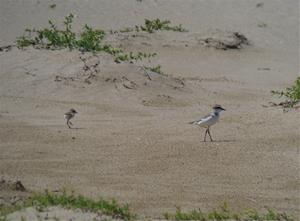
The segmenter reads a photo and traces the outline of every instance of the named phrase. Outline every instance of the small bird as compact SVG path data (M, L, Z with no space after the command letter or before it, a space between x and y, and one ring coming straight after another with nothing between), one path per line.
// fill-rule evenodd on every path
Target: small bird
M192 122L188 122L191 124L198 125L201 127L205 127L206 129L204 138L204 142L206 142L206 135L208 134L210 138L211 141L213 141L213 140L210 133L210 127L216 123L217 123L218 119L219 119L220 113L221 111L225 111L225 109L220 106L222 105L214 105L213 108L213 112L212 110L211 114L207 115L204 117L198 120Z
M67 121L67 125L71 130L71 126L73 126L72 122L70 121L75 115L75 114L79 113L74 109L72 107L72 109L64 114L64 117Z

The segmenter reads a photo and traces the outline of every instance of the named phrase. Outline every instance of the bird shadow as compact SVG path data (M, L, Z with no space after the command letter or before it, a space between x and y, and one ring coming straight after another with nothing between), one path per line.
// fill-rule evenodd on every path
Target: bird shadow
M68 129L77 130L85 129L87 128L77 127L73 127Z
M200 142L205 143L225 143L236 142L236 140L232 139L225 139L223 140L219 140L207 141L203 141L203 140Z

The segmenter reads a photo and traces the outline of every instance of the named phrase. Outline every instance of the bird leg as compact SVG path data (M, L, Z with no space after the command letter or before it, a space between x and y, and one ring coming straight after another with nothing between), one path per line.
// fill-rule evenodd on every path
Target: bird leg
M209 128L207 130L211 141L213 141L212 137L211 136Z
M69 124L73 126L73 124L70 120L69 123Z
M70 130L71 128L71 127L69 123L71 122L68 120L67 121L67 125L69 128Z
M205 143L206 141L206 136L208 132L208 127L205 132L204 141Z

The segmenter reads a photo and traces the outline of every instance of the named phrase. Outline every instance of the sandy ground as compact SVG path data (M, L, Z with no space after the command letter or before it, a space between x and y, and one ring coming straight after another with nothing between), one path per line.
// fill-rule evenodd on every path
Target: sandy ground
M39 221L44 220L55 221L59 220L60 221L68 220L73 221L104 221L108 220L115 221L121 221L121 219L116 219L100 214L89 212L83 212L80 210L70 210L64 209L60 207L49 207L41 211L39 211L33 208L27 208L20 211L8 215L7 220L22 220Z
M22 50L15 48L7 52L0 52L0 177L9 180L20 180L29 189L35 191L46 189L56 190L64 187L93 198L101 197L115 198L119 201L130 203L133 210L142 217L160 217L163 212L174 211L176 206L185 209L200 208L206 211L227 201L233 210L252 208L262 209L269 207L300 216L299 203L299 150L300 144L299 109L284 113L281 108L267 106L269 101L279 101L270 95L270 90L284 88L292 84L299 74L299 9L297 0L279 1L275 0L257 1L235 0L172 1L148 0L109 1L89 0L82 1L2 0L0 4L0 45L12 44L26 27L46 27L48 19L59 22L69 13L75 13L74 27L76 31L85 23L107 30L114 30L143 23L144 18L170 19L174 24L181 24L188 29L188 33L158 32L153 34L143 33L134 36L130 33L108 35L106 40L129 51L155 52L159 55L151 60L151 65L162 64L162 69L169 77L154 75L151 82L138 67L144 63L116 64L110 56L101 54L97 56L67 50L53 51L30 49ZM243 33L252 44L239 50L219 50L203 46L200 40L208 36L222 36L235 31ZM228 110L222 114L220 122L210 130L216 142L202 142L204 131L186 123L207 114L214 103L221 104ZM89 66L98 63L96 75L89 84L85 82L84 65L80 57L85 58ZM66 127L62 114L74 107L79 113L73 122L76 128L71 130ZM55 9L48 8L53 2L57 5ZM263 1L261 8L255 6Z

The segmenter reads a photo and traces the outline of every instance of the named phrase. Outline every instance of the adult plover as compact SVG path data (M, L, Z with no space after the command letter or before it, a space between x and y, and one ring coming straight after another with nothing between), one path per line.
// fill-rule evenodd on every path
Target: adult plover
M72 109L64 114L64 117L67 121L67 125L71 130L71 126L73 126L72 122L70 121L75 115L75 114L79 113L74 109L72 107Z
M225 109L220 106L222 105L214 105L213 107L213 111L208 115L198 120L191 122L188 123L192 124L197 125L201 127L205 127L206 129L204 138L204 142L206 142L206 135L208 134L209 136L211 141L213 141L213 140L210 133L210 127L216 123L217 123L218 120L220 115L219 113L222 111L225 111Z

